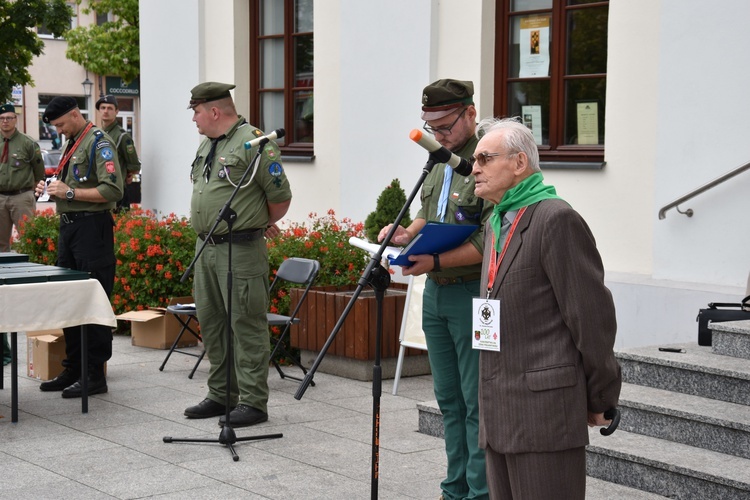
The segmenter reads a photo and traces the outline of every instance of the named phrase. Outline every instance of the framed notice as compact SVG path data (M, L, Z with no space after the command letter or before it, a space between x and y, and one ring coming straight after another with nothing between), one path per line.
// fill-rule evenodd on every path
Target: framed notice
M599 144L598 121L598 101L579 101L577 104L577 123L578 139L577 144L582 145L594 145Z
M545 77L549 75L550 55L549 51L550 43L550 18L547 16L529 16L520 19L519 46L519 58L520 64L519 77L523 78L532 77Z
M521 107L522 111L521 115L523 124L530 129L537 145L542 145L542 114L541 105L527 105Z

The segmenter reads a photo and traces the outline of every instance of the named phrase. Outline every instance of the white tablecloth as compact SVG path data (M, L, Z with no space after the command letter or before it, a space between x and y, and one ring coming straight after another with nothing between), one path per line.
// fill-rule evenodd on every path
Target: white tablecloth
M0 285L0 332L33 331L60 328L89 324L97 324L116 327L117 321L107 296L97 279L22 284Z

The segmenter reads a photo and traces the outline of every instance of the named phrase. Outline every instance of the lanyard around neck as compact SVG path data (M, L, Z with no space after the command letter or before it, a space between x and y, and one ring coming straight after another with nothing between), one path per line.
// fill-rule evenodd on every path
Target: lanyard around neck
M62 160L61 160L55 173L55 176L59 179L60 174L63 170L69 160L87 133L92 127L94 123L89 122L71 148L67 149L65 155Z
M507 250L512 237L519 222L527 207L522 207L516 216L509 230L503 245L502 251L498 258L498 254L494 244L495 238L494 230L492 231L491 238L492 248L488 271L487 294L488 299L492 291L497 273Z

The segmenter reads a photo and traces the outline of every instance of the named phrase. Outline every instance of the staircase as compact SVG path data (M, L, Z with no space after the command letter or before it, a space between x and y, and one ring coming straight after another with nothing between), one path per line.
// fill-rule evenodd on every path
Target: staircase
M683 353L662 352L655 346L626 349L615 353L622 367L624 381L619 404L622 416L618 430L610 436L601 436L598 429L591 429L587 458L588 477L603 481L606 498L653 498L657 495L669 498L711 500L750 499L750 320L712 324L713 346L705 348L694 343L669 345L668 347L684 349ZM435 401L419 404L419 430L426 434L442 437L442 417ZM602 482L592 481L600 489Z
M619 405L622 417L618 431L605 438L596 431L590 433L591 441L587 455L589 476L671 498L682 499L750 499L750 320L712 324L713 347L701 347L694 343L668 346L684 349L684 353L660 352L657 346L626 349L616 354L622 368L624 382Z

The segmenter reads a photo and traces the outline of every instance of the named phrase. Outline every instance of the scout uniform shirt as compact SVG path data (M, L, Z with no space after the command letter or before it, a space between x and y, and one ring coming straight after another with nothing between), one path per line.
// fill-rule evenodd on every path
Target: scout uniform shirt
M25 191L32 190L37 183L45 178L44 166L39 145L30 137L16 130L8 140L8 151L7 160L3 159L3 163L0 166L0 194L20 194L16 191ZM6 138L0 135L0 153L4 150Z
M474 176L462 176L454 172L451 181L450 192L443 222L455 224L468 224L477 225L478 231L474 232L467 240L473 244L480 254L483 253L483 230L484 224L492 212L492 203L483 200L474 194L475 185ZM445 164L436 164L425 179L421 193L421 207L416 217L431 221L438 220L436 213L444 179L444 170ZM471 265L459 266L444 269L437 273L429 272L430 276L451 278L478 275L481 271L481 263ZM470 158L474 151L479 140L473 134L467 142L456 154L464 158Z
M110 137L97 127L92 126L85 135L70 158L67 165L62 165L61 180L72 189L85 188L97 188L98 192L109 202L103 203L81 201L77 199L69 201L63 197L56 197L56 209L58 213L89 211L94 212L114 209L117 201L123 197L123 180L120 169L119 162ZM78 136L69 139L66 143L61 157L65 158L68 151L76 142ZM86 130L85 126L79 134Z
M244 143L263 135L261 131L249 124L240 116L238 120L226 133L224 138L217 141L212 161L206 166L206 159L210 152L212 139L205 138L198 149L196 157L192 165L191 176L193 187L191 202L191 222L197 233L208 233L215 222L218 215L239 182L249 164L255 157L258 148L245 149ZM268 142L263 148L257 171L251 182L252 168L230 207L238 214L233 226L233 233L237 231L266 228L269 221L267 203L282 203L292 198L290 186L280 162L280 150L274 142ZM222 220L215 233L217 236L229 233L226 222Z
M132 138L119 124L116 119L110 126L104 129L105 133L110 136L117 152L120 165L122 178L126 180L128 172L135 174L141 171L141 164L136 151Z

